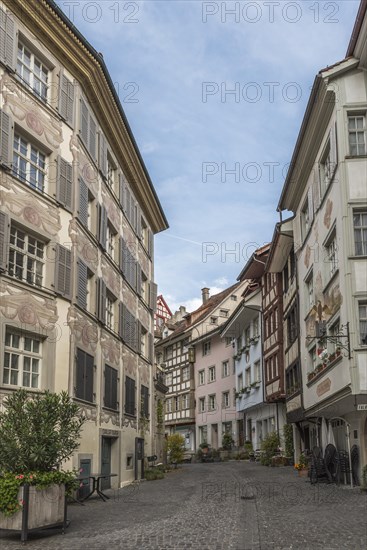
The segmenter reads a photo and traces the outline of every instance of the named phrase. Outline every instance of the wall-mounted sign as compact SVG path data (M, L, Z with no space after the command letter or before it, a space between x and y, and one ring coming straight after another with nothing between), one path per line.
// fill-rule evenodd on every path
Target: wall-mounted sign
M367 411L367 404L358 404L357 407L357 411Z

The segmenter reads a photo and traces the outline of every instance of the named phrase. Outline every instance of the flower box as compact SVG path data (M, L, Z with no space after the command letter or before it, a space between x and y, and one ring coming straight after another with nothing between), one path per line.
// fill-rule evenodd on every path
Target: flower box
M6 516L0 512L0 529L7 530L11 530L20 532L22 542L27 540L28 532L35 530L55 526L61 526L63 533L66 527L66 508L65 485L51 485L49 488L39 489L35 486L24 485L20 487L18 494L18 501L22 504L22 508L11 516Z

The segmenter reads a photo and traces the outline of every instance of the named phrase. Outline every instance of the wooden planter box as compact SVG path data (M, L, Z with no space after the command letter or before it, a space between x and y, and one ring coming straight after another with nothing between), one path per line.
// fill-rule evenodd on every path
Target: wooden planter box
M298 470L298 476L301 477L308 477L308 468L306 469Z
M34 486L25 485L19 488L18 500L24 503L22 509L9 517L0 512L0 529L6 530L19 531L21 535L21 542L27 541L28 532L48 527L57 526L61 526L63 533L66 527L66 515L67 511L64 485L53 485L45 489L38 489Z

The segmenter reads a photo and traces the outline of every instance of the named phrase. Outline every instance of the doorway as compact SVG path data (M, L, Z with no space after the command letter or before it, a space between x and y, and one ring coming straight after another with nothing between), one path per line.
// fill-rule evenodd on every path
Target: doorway
M218 447L218 424L212 424L211 429L211 442L212 448L217 449Z
M112 438L108 437L102 437L101 454L101 473L107 475L111 475L111 454ZM103 490L111 488L111 477L101 478L101 489Z

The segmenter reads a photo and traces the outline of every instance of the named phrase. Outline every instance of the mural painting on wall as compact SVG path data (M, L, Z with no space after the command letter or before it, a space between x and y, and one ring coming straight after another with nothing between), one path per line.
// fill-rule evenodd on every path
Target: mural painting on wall
M98 330L96 324L91 321L76 308L72 306L68 308L67 320L67 324L75 342L81 344L86 349L94 353L97 347L98 339Z
M119 361L121 353L120 342L114 338L109 334L102 330L101 336L101 340L100 342L103 356L106 361L110 364L117 367L119 366Z
M107 286L117 298L120 296L120 277L117 273L112 267L110 263L103 257L101 259L101 265L102 277Z
M79 141L76 135L72 135L71 137L69 146L73 156L74 164L78 169L73 172L80 175L83 180L90 190L94 197L98 197L98 175L97 171L92 163L91 163L83 152Z
M25 189L13 182L9 176L2 174L0 196L0 204L8 209L9 213L20 218L37 229L42 230L48 235L55 236L61 230L60 216L57 208L49 204L47 206L40 201Z
M332 215L333 207L333 202L329 199L328 199L326 204L324 218L324 224L327 229L329 229L331 224Z
M43 139L46 142L54 149L58 148L63 141L62 130L62 123L55 118L50 114L46 115L36 103L30 99L28 95L24 92L23 88L13 81L10 76L4 73L0 81L0 85L4 101L4 106L8 106L6 110L11 112L14 117L19 121L25 122L29 130L39 138Z
M98 250L97 246L90 241L85 235L80 228L75 218L70 221L68 231L72 244L76 247L78 255L86 264L92 271L96 271L98 264Z
M120 227L120 215L119 210L107 191L102 187L102 202L106 209L108 218L117 231Z

